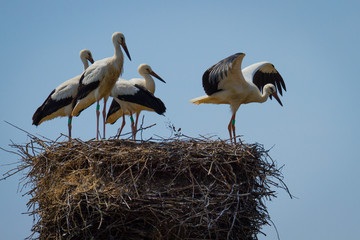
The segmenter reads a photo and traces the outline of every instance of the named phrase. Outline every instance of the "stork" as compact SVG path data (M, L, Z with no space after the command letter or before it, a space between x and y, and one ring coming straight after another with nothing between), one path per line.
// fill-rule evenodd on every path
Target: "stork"
M241 67L242 61L245 55L244 53L237 53L220 61L205 71L202 78L203 87L207 95L192 99L189 101L195 104L207 103L220 104L229 104L232 112L232 116L228 125L230 140L236 144L235 125L235 116L237 111L241 104L247 104L253 102L263 103L273 96L279 103L282 107L282 103L277 93L277 89L282 96L282 89L286 90L285 84L279 72L275 69L274 65L268 62L260 62L249 66L242 70Z
M54 89L47 98L41 106L37 109L32 118L33 122L32 124L38 126L43 122L57 117L61 117L68 116L68 123L69 141L71 141L72 117L71 115L73 108L72 102L77 92L81 75L75 77L64 82ZM94 63L92 55L90 51L85 49L80 52L80 58L83 63L84 67L84 71L89 67L88 61Z
M122 125L117 136L119 138L125 124L125 115L130 115L132 127L133 137L134 141L136 137L137 126L140 113L142 110L153 111L157 112L158 114L162 114L166 111L165 106L162 101L154 96L155 88L155 82L151 76L155 77L161 81L166 83L160 76L156 74L148 64L141 64L138 68L138 72L144 78L135 78L127 81L123 79L119 79L112 91L112 95L114 98L107 114L106 123L114 124L118 118L123 117ZM133 112L136 114L136 119L134 124L132 117Z
M121 45L131 62L131 58L127 48L124 35L119 32L115 32L112 36L112 40L115 50L114 56L97 61L91 66L85 70L81 77L77 95L74 100L75 106L72 112L72 116L77 116L85 109L97 101L96 111L97 123L97 129L96 138L98 141L99 133L99 123L100 107L99 103L101 99L104 99L103 117L103 138L105 138L105 125L106 107L106 103L111 91L114 86L116 81L123 71L123 54L120 46Z

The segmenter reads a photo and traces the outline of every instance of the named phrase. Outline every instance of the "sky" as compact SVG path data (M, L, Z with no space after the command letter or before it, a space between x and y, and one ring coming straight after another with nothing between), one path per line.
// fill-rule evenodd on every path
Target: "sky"
M162 99L168 109L164 117L152 112L143 112L145 126L157 124L143 132L143 139L159 136L165 138L173 136L169 126L180 128L183 134L193 137L201 136L228 139L227 125L232 114L228 105L193 105L188 100L205 94L202 87L202 75L205 70L222 59L238 52L245 52L243 67L262 61L268 61L274 64L286 83L287 91L281 99L283 107L272 99L262 104L254 103L241 106L237 114L236 129L246 143L259 143L270 149L270 156L283 168L284 180L295 198L291 200L284 190L278 189L278 197L266 203L272 220L275 224L281 239L301 240L306 239L356 239L360 234L359 179L359 127L360 117L358 92L360 88L358 60L360 52L360 1L317 1L201 1L110 1L0 1L0 54L1 88L0 147L11 150L10 143L25 144L31 140L25 133L4 122L9 122L37 136L43 136L55 140L62 133L67 134L67 118L59 118L45 122L37 127L32 125L32 115L56 86L82 72L83 67L79 57L79 51L86 48L91 50L95 60L112 56L114 51L110 36L115 32L121 32L125 35L126 41L132 60L125 58L122 78L128 79L138 77L137 68L141 63L148 63L155 72L165 80L166 84L156 80L156 96ZM30 235L33 218L26 214L29 197L24 195L29 188L22 189L18 182L26 173L20 173L0 183L0 225L1 239L23 239ZM73 137L88 140L95 137L96 129L95 104L73 119ZM17 155L0 150L0 174L4 173L15 166L19 159ZM267 236L259 235L259 239L278 239L274 226L265 226L262 230ZM107 137L114 136L120 126L119 122L106 128ZM124 131L130 132L129 119Z

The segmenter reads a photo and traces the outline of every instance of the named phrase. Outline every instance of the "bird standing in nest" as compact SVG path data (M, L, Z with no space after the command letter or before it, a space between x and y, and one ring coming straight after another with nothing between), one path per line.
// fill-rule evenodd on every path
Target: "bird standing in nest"
M231 142L236 144L235 123L235 119L236 113L241 104L245 104L253 102L257 102L262 103L273 97L274 97L282 107L282 103L277 93L278 90L281 96L282 94L282 89L286 91L286 87L282 77L272 64L268 62L259 62L242 69L241 68L242 61L245 55L244 53L236 53L220 61L205 71L202 78L203 87L207 95L192 99L189 101L195 104L209 103L216 104L229 104L232 112L232 116L228 125L228 129Z

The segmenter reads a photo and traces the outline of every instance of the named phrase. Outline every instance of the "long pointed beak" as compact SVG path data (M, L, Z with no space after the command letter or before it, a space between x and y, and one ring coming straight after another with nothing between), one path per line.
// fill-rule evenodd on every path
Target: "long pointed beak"
M91 57L88 59L91 63L92 64L95 62L93 58Z
M163 82L166 83L163 79L154 72L152 71L150 74L158 79Z
M130 61L131 61L131 58L128 50L127 47L126 43L123 43L122 46L124 50Z
M282 107L283 105L277 93L275 91L272 95L273 97L274 95L274 97ZM271 96L270 95L270 97L271 97Z

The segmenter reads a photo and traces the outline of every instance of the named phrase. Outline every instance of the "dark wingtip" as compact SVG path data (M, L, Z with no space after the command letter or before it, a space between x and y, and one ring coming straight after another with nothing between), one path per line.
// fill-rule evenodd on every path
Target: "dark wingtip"
M40 121L42 117L40 116L41 112L41 110L40 112L38 108L37 110L34 114L32 118L33 122L32 120L32 125L38 126Z
M166 112L166 109L165 104L160 100L162 99L157 98L157 104L158 106L153 110L155 110L157 114L162 115Z
M113 100L110 106L110 107L106 116L106 120L105 121L107 122L109 117L116 112L121 109L121 107L119 103L114 99ZM113 124L118 120L113 121L115 122L110 122L108 123Z

